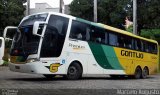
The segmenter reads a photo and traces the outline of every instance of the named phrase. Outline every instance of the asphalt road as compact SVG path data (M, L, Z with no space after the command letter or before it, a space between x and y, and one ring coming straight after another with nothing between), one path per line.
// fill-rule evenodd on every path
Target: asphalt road
M83 95L88 95L92 94L93 95L106 95L104 94L110 95L117 94L121 95L125 95L129 93L129 95L136 94L139 89L152 89L150 90L156 89L160 89L160 74L156 75L149 76L147 79L138 79L125 78L113 79L106 75L87 75L83 76L83 78L79 80L68 80L62 77L57 77L53 79L46 79L43 75L29 74L15 72L11 72L8 68L9 67L0 67L0 88L1 90L0 95L7 95L7 94L4 93L12 93L8 95L14 94L15 95L34 95L40 93L39 95L49 95L54 93L56 95L60 95L64 94L66 95L70 94ZM158 90L157 93L152 93L148 95L154 95L152 94L158 95L160 94L160 90ZM127 91L120 91L124 89L127 89ZM142 93L140 93L143 95L146 95Z

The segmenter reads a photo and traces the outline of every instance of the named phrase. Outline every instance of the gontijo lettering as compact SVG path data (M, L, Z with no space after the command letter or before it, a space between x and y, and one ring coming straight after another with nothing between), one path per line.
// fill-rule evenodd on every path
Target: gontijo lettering
M143 59L144 55L143 57L143 53L135 52L123 50L121 50L121 55L124 56L130 57L139 58Z

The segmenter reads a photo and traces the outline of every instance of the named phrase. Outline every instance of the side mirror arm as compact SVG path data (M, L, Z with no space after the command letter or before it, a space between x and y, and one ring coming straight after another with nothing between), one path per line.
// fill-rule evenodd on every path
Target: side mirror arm
M7 30L10 29L19 29L17 27L13 26L8 26L4 29L3 36L5 40L6 38Z

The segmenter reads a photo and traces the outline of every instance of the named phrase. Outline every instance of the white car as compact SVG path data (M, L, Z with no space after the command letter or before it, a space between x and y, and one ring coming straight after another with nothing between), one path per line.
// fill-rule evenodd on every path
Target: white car
M4 38L2 37L0 37L0 65L4 64L3 63L3 60L2 59L4 55Z

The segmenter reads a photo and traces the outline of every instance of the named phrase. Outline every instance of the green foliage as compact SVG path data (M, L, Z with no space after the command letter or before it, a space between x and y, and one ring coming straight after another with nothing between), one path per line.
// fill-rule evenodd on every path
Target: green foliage
M12 26L16 25L17 26L24 15L25 6L24 8L23 3L27 0L0 0L0 23L1 21L0 30L0 36L2 36L2 33L4 29L6 26L11 26L12 24Z
M137 11L138 17L138 22L142 29L149 29L156 28L160 28L160 22L159 24L160 20L160 8L159 3L160 5L160 0L137 0L138 2L138 13Z
M93 5L92 0L75 0L70 4L69 8L70 6L71 15L73 15L77 17L83 18L91 21L94 19L92 18L91 18L93 13L92 8L93 10Z
M113 26L119 28L123 29L122 24L124 24L125 17L128 16L132 18L133 10L133 0L97 0L98 2L98 22ZM138 28L138 32L142 31L140 30L143 29L151 29L160 28L160 8L159 3L160 5L160 0L137 0L137 12ZM70 5L70 7L71 15L85 19L92 21L93 21L93 0L73 0L73 1Z
M133 33L133 25L129 26L127 29L126 27L126 31L131 32L129 33Z
M120 28L125 28L121 25L124 24L125 16L127 15L126 8L125 10L126 5L131 1L129 0L97 0L98 4L97 7L98 5L98 22L113 26ZM70 4L69 8L70 6L71 15L85 19L91 21L93 21L93 0L72 0L74 1Z
M160 44L160 29L142 29L141 32L141 36L147 38L157 40Z

